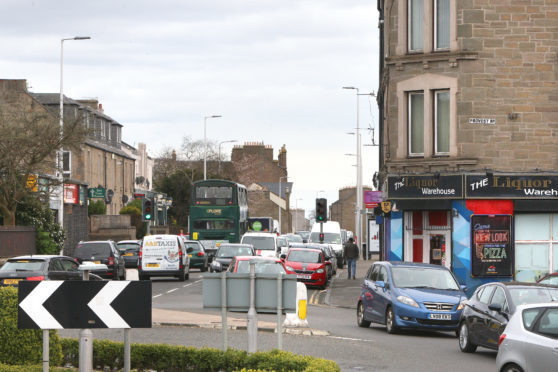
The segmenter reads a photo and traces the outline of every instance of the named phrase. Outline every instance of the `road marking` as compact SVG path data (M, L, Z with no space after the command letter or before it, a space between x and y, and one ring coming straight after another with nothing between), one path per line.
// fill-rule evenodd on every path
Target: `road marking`
M193 285L202 281L200 278L199 280L195 281L195 282L184 285L183 288Z
M177 288L173 288L175 289L172 289L166 292L167 293L171 293L179 289Z
M153 299L158 297L163 295L161 294L157 294L159 295L156 295L152 297Z
M335 339L345 340L354 341L361 341L372 342L376 342L373 340L364 339L354 338L347 337L335 336L326 336Z

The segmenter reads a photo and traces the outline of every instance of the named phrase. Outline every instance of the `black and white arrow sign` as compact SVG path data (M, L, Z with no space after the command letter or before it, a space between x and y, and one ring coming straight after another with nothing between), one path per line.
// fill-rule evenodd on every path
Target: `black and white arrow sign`
M151 281L49 281L33 282L21 281L19 285L19 291L18 328L23 329L120 328L150 328L152 308L151 303Z

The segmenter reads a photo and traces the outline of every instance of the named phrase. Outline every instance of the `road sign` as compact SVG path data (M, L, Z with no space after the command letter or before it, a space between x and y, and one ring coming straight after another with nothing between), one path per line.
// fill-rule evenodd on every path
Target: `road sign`
M107 189L100 187L102 188L88 188L89 198L105 198L105 190Z
M21 281L19 285L18 298L18 329L73 329L96 328L151 328L152 318L151 281Z

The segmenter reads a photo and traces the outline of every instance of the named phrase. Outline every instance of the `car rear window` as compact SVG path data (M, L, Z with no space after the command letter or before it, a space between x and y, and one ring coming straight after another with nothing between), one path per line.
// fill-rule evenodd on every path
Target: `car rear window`
M509 291L514 304L517 305L537 303L541 303L550 302L558 300L558 287L556 290L548 288L538 287L518 287L516 288L509 288Z
M257 273L276 274L281 273L285 274L286 272L283 266L280 262L268 261L261 262L256 262L255 267L255 272ZM246 260L241 260L243 261L238 261L236 272L239 273L249 273L250 269L250 262Z
M295 250L291 250L288 255L286 260L289 261L308 263L322 263L322 256L319 252L315 251Z
M271 236L268 237L264 236L244 236L242 240L242 244L249 244L253 245L254 249L259 250L275 250L275 241L273 237Z
M200 246L196 243L187 243L185 244L186 248L191 248L196 251L199 250L200 250Z
M82 243L77 246L75 253L75 257L82 259L88 259L92 257L109 257L111 252L110 247L108 243L88 243L84 244Z
M8 260L0 269L0 271L41 271L46 264L44 260L30 259L24 259L20 260Z
M138 243L118 243L117 246L120 251L131 250L135 250L135 251L139 250L140 246L140 244Z
M217 253L217 257L231 257L245 255L252 255L252 249L248 247L241 247L222 245L219 249Z

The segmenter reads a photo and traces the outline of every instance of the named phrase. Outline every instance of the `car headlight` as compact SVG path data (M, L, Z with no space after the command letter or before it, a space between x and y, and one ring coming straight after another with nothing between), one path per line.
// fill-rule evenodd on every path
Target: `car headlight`
M400 302L410 306L416 307L418 308L419 306L415 300L406 296L398 296L397 299Z
M462 310L465 306L466 301L464 300L465 301L461 301L458 306L457 309L457 311Z
M324 272L324 270L323 269L320 269L316 270L316 273L320 273L320 274Z
M294 269L293 268L289 266L285 266L285 268L289 271L294 271Z

